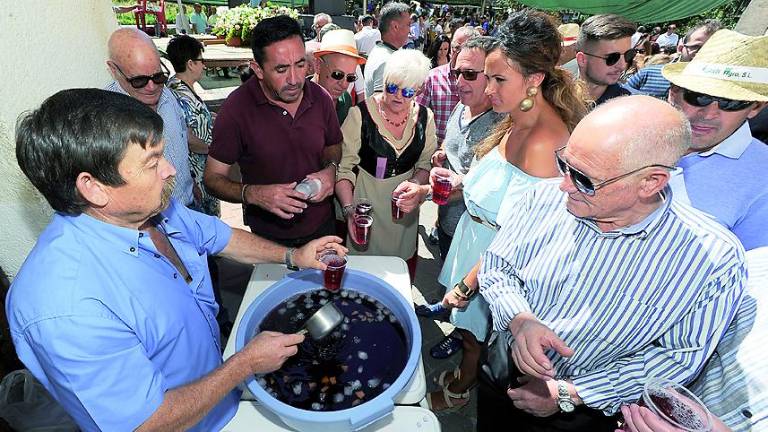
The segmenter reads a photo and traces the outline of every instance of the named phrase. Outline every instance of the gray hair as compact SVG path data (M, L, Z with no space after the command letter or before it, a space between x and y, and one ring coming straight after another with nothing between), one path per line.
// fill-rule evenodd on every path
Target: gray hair
M487 36L474 36L467 40L463 45L462 50L474 49L478 49L483 51L487 55L497 47L495 38Z
M397 2L392 2L385 5L380 11L379 24L379 31L383 34L388 32L392 21L393 21L399 18L404 14L409 14L410 10L407 4Z
M324 36L324 35L331 31L335 30L339 30L342 28L338 25L333 23L328 23L322 27L318 33L318 38L321 43Z
M325 24L332 23L332 18L329 14L325 13L319 13L315 15L314 14L313 23L315 25L322 19L327 21L327 23Z
M452 40L454 40L458 35L463 34L467 34L471 38L476 37L481 35L479 31L478 31L476 27L462 26L453 31Z
M393 53L387 61L384 71L383 79L385 84L394 83L401 87L406 87L421 88L425 81L429 73L431 66L431 60L418 50L410 49L401 49Z
M615 14L603 14L599 15L595 15L587 19L581 26L576 46L578 50L582 51L590 44L602 40L613 40L631 37L635 32L637 28L635 24L622 16Z

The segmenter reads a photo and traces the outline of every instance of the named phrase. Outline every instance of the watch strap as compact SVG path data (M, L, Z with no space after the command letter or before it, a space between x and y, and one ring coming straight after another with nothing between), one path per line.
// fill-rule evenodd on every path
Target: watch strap
M287 268L294 271L299 270L299 267L294 264L293 260L293 256L296 250L296 248L288 248L285 253L284 260Z

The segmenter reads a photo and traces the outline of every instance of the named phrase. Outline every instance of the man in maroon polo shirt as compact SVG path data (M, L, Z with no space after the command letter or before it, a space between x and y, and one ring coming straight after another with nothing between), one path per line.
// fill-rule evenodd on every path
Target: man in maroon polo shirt
M333 101L320 86L305 79L307 66L304 45L298 23L286 15L260 21L252 33L252 48L255 61L250 65L256 75L229 96L220 109L213 130L213 138L204 177L206 187L218 198L232 202L243 202L246 222L254 233L287 246L300 246L314 238L334 232L332 199L337 165L340 158L342 136ZM305 178L320 180L320 191L309 199L293 188ZM230 165L239 162L243 183L232 182L228 176Z

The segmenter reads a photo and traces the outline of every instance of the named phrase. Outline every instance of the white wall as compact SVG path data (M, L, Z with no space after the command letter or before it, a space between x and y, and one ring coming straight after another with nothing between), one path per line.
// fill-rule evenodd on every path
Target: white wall
M52 214L52 210L19 169L16 161L14 137L16 120L21 113L39 106L44 99L62 89L82 87L102 87L111 80L104 63L107 56L106 42L109 36L118 26L108 0L26 0L22 1L0 0L0 265L10 277L14 276Z

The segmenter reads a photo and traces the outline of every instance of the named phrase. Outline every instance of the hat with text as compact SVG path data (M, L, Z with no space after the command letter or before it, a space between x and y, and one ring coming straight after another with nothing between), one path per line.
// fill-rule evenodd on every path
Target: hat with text
M572 45L576 43L579 35L580 29L580 25L573 23L567 24L561 24L558 28L562 41L562 46L567 47Z
M314 56L317 58L327 54L337 53L357 58L358 60L358 64L363 64L366 62L365 58L359 55L353 33L352 31L343 29L328 31L323 37L319 48L314 52Z
M768 102L768 36L749 36L730 30L719 30L704 44L692 61L667 64L662 70L662 75L674 85L696 92L712 96L742 101Z

